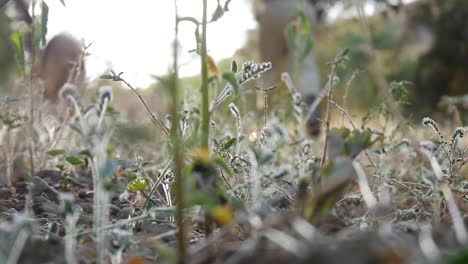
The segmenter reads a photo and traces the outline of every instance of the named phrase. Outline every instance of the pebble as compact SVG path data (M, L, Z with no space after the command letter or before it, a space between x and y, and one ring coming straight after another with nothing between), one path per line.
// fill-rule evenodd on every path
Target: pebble
M80 205L82 209L85 214L91 214L92 216L94 208L92 203L86 202L85 203L81 203Z
M1 188L0 191L0 200L6 200L12 197L13 194L9 188Z
M118 212L116 217L119 219L127 219L130 214L132 210L130 207L124 207Z

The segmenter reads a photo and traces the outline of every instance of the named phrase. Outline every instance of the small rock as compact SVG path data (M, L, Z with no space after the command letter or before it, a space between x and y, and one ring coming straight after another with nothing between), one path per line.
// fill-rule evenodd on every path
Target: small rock
M10 189L8 188L1 188L0 191L0 200L6 200L12 197L13 194L12 193Z
M33 185L32 186L32 194L33 196L37 196L49 189L51 187L45 181L40 178L36 176L35 176L32 181Z
M127 219L129 216L132 210L130 207L125 207L121 209L118 213L116 217L119 219Z
M92 203L86 202L85 203L81 203L80 205L84 213L89 214L93 214L93 209L94 211L93 207L94 208Z
M119 207L115 205L111 204L110 203L109 208L111 215L115 216L121 211L120 207Z
M64 252L64 246L62 240L46 240L39 237L32 236L34 237L29 238L23 250L19 259L18 263L28 264L39 263L66 263Z
M50 200L56 203L60 202L59 201L59 193L56 189L52 187L46 182L44 180L37 176L35 176L32 181L33 185L32 186L32 194L33 196L37 196L43 193L45 193Z
M50 185L52 186L60 182L63 178L61 172L57 170L42 170L38 172L37 172L35 176L38 176Z

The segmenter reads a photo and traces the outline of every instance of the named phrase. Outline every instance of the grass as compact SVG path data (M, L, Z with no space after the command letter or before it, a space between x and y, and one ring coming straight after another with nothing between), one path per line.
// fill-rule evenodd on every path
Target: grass
M194 24L201 64L201 86L194 105L183 104L184 87L178 75L178 47L174 44L172 68L168 77L159 79L170 96L170 114L164 119L152 110L142 93L125 80L125 74L110 72L101 78L125 84L141 102L141 113L147 113L150 127L136 127L134 132L120 124L119 105L111 105L112 93L104 87L92 104L83 108L70 93L62 92L74 110L74 118L45 115L46 106L38 105L33 114L22 110L27 103L6 101L1 105L0 141L2 145L1 161L6 173L0 188L0 263L20 263L28 260L75 263L133 263L156 262L198 263L299 262L319 260L324 263L348 262L395 263L463 263L466 259L467 232L466 223L468 149L463 128L447 129L428 117L420 123L411 124L399 113L395 115L390 110L405 103L400 85L397 95L381 90L388 98L376 109L363 116L346 110L348 90L342 98L333 97L334 89L349 87L355 75L346 82L339 82L338 67L346 67L346 51L331 59L328 84L321 98L327 102L323 136L313 138L304 133L303 125L309 113L288 75L283 75L291 97L260 113L239 106L241 97L252 96L243 85L258 78L272 67L271 63L247 61L239 65L233 60L230 69L222 73L209 56L206 39L208 23L221 23L230 2L220 3L209 20L205 0L202 19L175 16L175 44L178 39L179 24L188 22ZM254 91L265 97L274 87L260 87ZM31 148L29 142L34 142L34 152L28 158ZM144 144L133 144L135 135ZM44 165L37 171L38 160ZM388 82L380 76L378 82ZM30 89L32 99L36 89ZM386 83L383 87L395 87Z

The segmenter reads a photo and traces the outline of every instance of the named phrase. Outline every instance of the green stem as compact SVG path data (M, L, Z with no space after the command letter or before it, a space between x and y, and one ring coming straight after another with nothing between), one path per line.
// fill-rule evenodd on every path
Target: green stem
M171 142L173 143L173 147L175 164L175 183L177 204L176 205L176 220L180 231L177 233L178 245L177 263L182 264L186 262L187 234L187 229L184 220L184 211L185 203L183 186L184 186L182 171L183 163L183 152L180 147L180 139L178 130L179 122L178 108L179 104L178 77L178 17L177 0L174 0L175 14L175 37L173 49L173 69L174 73L173 78L173 86L171 90L172 94L172 116L173 118L171 126Z
M326 116L325 125L326 123L325 139L323 153L321 163L321 169L323 170L324 167L326 162L327 157L328 141L328 135L330 130L331 118L331 104L333 92L333 85L334 79L336 72L337 67L337 63L333 64L331 73L329 81L329 92L327 98Z
M209 120L210 116L209 109L208 80L207 61L207 43L206 39L207 15L207 0L203 0L203 10L202 33L201 53L202 61L201 59L202 66L201 64L202 70L202 83L201 87L202 101L202 128L201 143L201 147L208 149L209 141L209 126L210 122Z
M32 22L30 26L30 56L31 56L29 72L29 114L30 116L28 124L28 146L30 169L30 174L27 180L28 185L31 185L33 176L35 172L34 155L34 138L33 140L34 132L34 100L33 87L34 83L33 73L32 69L35 62L35 27L34 23L35 11L35 5L36 1L34 0L31 3L31 16ZM28 213L31 208L32 204L32 198L30 192L26 197L26 201L25 208Z

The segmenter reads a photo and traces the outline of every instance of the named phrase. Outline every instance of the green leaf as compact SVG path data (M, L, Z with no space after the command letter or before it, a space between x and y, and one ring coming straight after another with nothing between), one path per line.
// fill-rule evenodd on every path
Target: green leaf
M348 60L349 60L348 54L349 52L349 48L345 48L341 53L332 60L328 62L327 61L327 65L336 65L344 62Z
M15 50L16 60L18 69L21 74L21 75L25 75L25 60L24 53L23 38L22 33L18 30L11 34L10 39L11 40Z
M395 100L396 101L401 104L409 104L409 86L413 84L412 83L408 81L395 81L391 82L389 92Z
M67 152L63 149L53 149L48 151L47 150L47 154L51 156L53 156L62 155L66 153Z
M468 247L464 246L461 246L460 248L456 250L453 254L448 256L444 256L441 261L441 263L454 264L463 264L468 263Z
M0 0L0 8L3 8L6 4L6 2L7 4L9 0Z
M84 161L80 158L76 156L69 156L65 158L66 161L73 165L80 165L84 163Z
M205 210L209 210L217 205L215 200L210 193L197 190L195 190L191 192L187 198L186 202L188 207L196 205L202 206Z
M83 149L85 150L82 150L77 154L81 155L86 156L90 158L92 158L91 152L87 149Z
M42 9L41 18L41 36L42 44L44 45L46 44L46 40L47 28L48 18L49 8L47 4L43 0L41 8Z
M227 73L223 73L222 78L227 81L234 89L236 93L238 93L240 89L240 87L238 81L233 72L225 72Z
M236 143L237 139L235 138L229 138L223 145L222 150L225 150L223 151L227 150Z
M112 116L113 115L120 115L120 111L119 113L115 108L111 106L107 106L106 111L106 115Z
M146 178L138 178L129 182L127 186L127 189L134 192L141 191L145 190L149 185L150 181Z
M213 161L223 169L228 175L228 176L232 177L234 176L234 172L233 171L229 166L225 160L221 157L218 156L213 159Z
M295 32L294 26L292 23L288 23L284 29L284 35L288 45L292 50L295 49L296 45L295 36L296 35Z
M312 50L314 46L314 42L312 36L308 36L310 37L307 37L304 50L302 55L302 59L305 59L309 54Z
M370 130L358 131L360 130L354 130L349 138L346 143L345 146L346 153L351 157L353 158L357 156L361 151L365 149L371 145L371 135L372 135Z
M340 54L340 55L338 56L343 58L347 56L349 52L349 48L345 48Z
M212 17L210 21L211 22L217 21L219 19L223 16L224 12L224 10L218 2L218 5L216 9L212 15Z
M144 161L142 164L143 168L144 167L151 164L151 161Z
M238 65L236 61L234 60L232 60L231 65L231 72L236 73L237 73L238 69Z
M302 9L299 13L299 17L302 31L302 34L306 36L310 35L311 31L311 26L310 22L306 16L303 10Z

